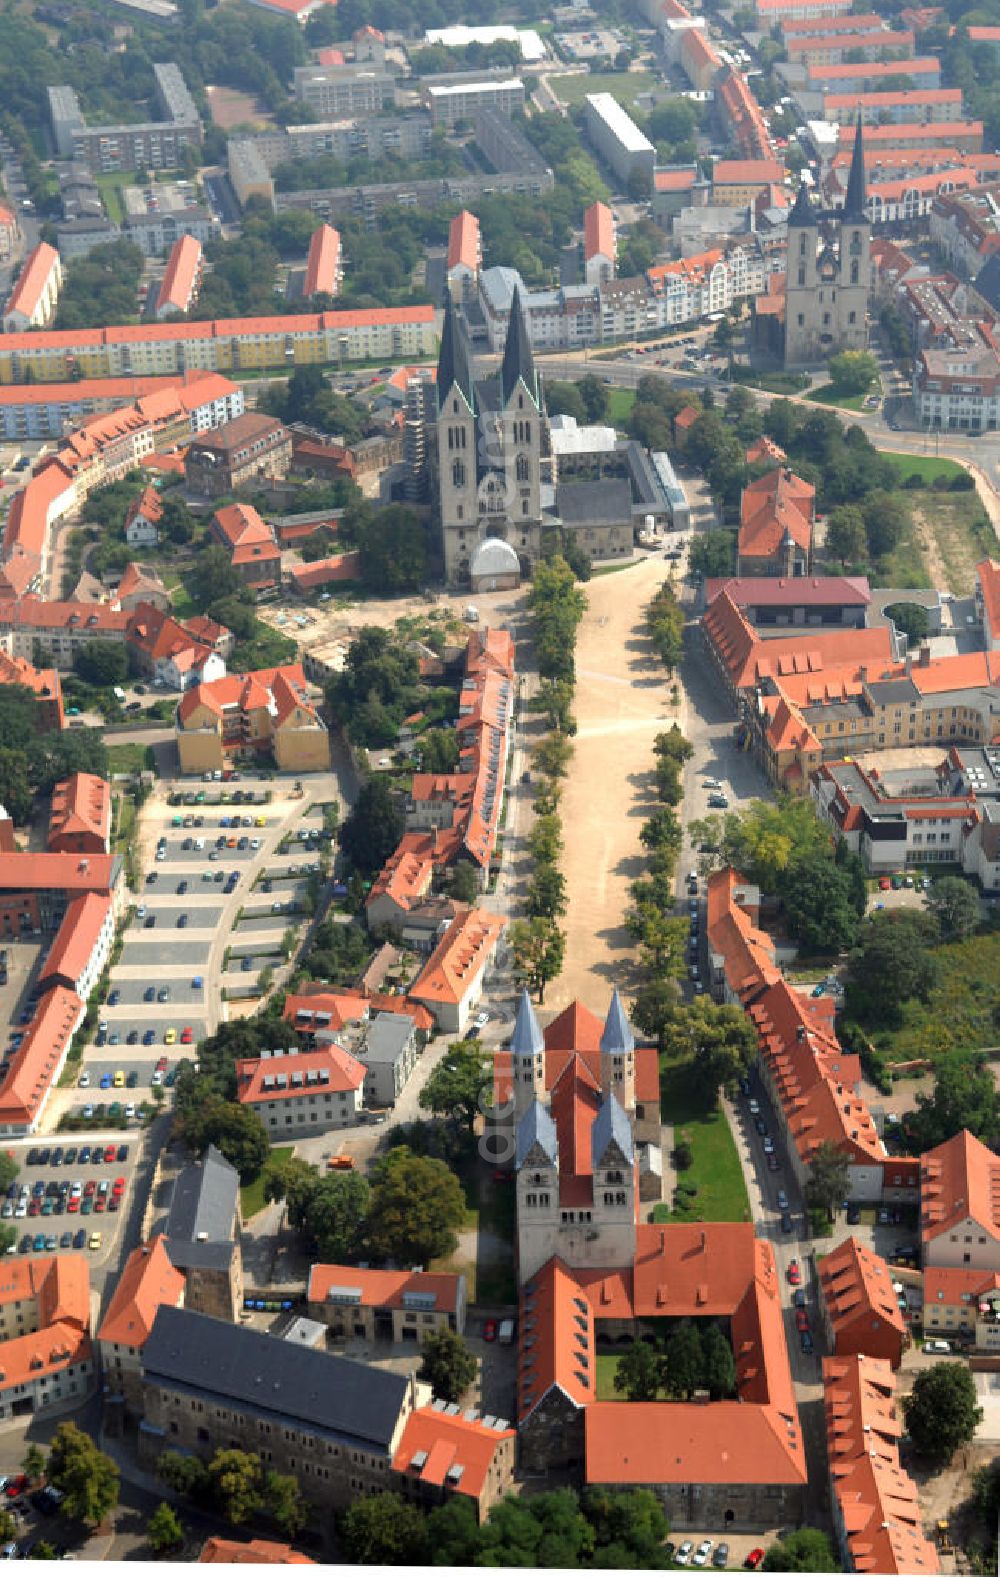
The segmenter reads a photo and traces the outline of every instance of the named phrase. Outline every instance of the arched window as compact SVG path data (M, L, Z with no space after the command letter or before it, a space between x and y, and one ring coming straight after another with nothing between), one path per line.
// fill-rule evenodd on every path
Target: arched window
M457 460L453 463L452 470L452 482L455 487L464 487L466 480L466 469L464 464L461 460Z
M529 481L530 475L530 470L527 458L522 455L518 455L516 463L516 478L519 483L525 483Z
M855 259L851 261L850 272L850 281L852 285L857 285L859 281L859 262Z

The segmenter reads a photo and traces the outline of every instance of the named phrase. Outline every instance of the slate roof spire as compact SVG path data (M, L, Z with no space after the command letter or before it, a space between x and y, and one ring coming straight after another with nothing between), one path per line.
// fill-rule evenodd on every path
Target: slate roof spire
M464 323L460 321L449 294L446 299L444 319L437 372L438 407L442 408L445 400L452 387L457 385L470 409L474 409L474 398L467 336Z
M527 990L523 989L520 998L511 1043L511 1051L514 1056L534 1056L543 1052L545 1048L544 1038Z
M633 1051L635 1047L634 1036L623 1007L617 987L614 987L600 1043L601 1052L605 1054L623 1053Z
M523 312L519 286L514 287L502 366L501 382L503 403L507 404L519 380L523 381L526 389L537 407L539 403L537 379L527 327Z
M857 119L856 131L844 208L844 219L857 221L866 219L866 182L863 143L862 119L860 112Z
M788 228L799 227L809 227L815 224L815 216L808 195L807 184L801 183L798 189L795 202L788 219Z

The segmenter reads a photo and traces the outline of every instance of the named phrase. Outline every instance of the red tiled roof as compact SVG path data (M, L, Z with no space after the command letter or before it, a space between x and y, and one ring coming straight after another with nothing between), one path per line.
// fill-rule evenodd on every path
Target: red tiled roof
M654 172L654 190L658 192L681 191L690 190L694 185L697 178L697 171L692 168L675 170L669 169L658 170Z
M27 257L5 308L5 314L17 311L30 318L36 309L54 268L59 265L59 255L55 248L45 242L40 242Z
M712 186L762 184L782 184L785 178L785 168L778 160L764 159L751 159L749 160L718 160L712 168Z
M436 947L409 990L410 997L426 1003L457 1003L464 997L472 982L485 967L506 924L504 919L486 910L469 909L455 920Z
M877 1331L895 1347L893 1368L898 1366L906 1336L906 1325L896 1299L889 1269L884 1261L856 1238L849 1237L824 1256L819 1266L819 1281L837 1353L872 1351L864 1344L873 1342L873 1332ZM878 1356L889 1356L880 1345Z
M361 555L359 551L349 551L299 565L292 566L288 573L291 584L300 590L310 590L326 585L355 581L360 578Z
M605 204L599 201L592 204L585 210L583 231L584 241L584 260L588 261L598 255L606 256L613 264L616 255L615 228L612 210Z
M150 1243L141 1245L132 1251L114 1286L112 1297L97 1334L98 1340L142 1351L160 1306L179 1307L183 1299L185 1277L170 1261L164 1236L158 1234Z
M592 1308L574 1276L557 1257L552 1259L521 1287L518 1332L518 1420L522 1424L554 1390L562 1392L577 1407L593 1405L596 1394L596 1359ZM530 1337L525 1325L531 1319Z
M1000 1158L965 1129L921 1157L921 1228L925 1249L938 1237L953 1231L968 1218L995 1243L1000 1242Z
M241 1104L254 1104L303 1097L312 1094L357 1091L362 1088L366 1071L364 1065L332 1041L309 1051L273 1057L241 1059L236 1062L237 1098Z
M91 773L78 772L55 785L52 794L48 843L50 849L55 848L61 839L87 834L107 845L111 827L111 800L110 785L104 780Z
M463 1277L456 1273L413 1270L371 1270L343 1264L315 1263L310 1268L307 1291L307 1302L314 1304L325 1303L331 1291L348 1287L359 1292L360 1306L388 1310L406 1308L406 1294L418 1294L433 1298L433 1308L438 1312L456 1313L459 1307Z
M202 263L202 243L191 235L183 235L175 242L170 254L157 299L156 308L157 314L168 309L181 313L186 312L194 302Z
M487 1425L481 1420L446 1414L430 1407L416 1409L410 1416L391 1463L394 1471L436 1486L450 1485L457 1493L479 1499L486 1485L501 1443L514 1440L516 1432L512 1429L500 1431Z
M35 1009L20 1046L10 1058L10 1067L0 1087L0 1122L11 1127L24 1127L33 1122L44 1104L58 1069L68 1050L75 1030L82 1018L84 1005L74 991L59 985L47 991ZM4 869L9 861L25 858L37 860L62 856L31 856L3 855Z
M244 1542L214 1536L207 1539L198 1558L198 1563L249 1564L316 1564L313 1560L286 1544L259 1539L254 1539Z
M1000 564L987 558L976 566L976 573L982 595L984 610L992 642L1000 642Z
M740 557L772 558L788 533L798 546L807 553L811 550L813 521L815 505L815 487L796 476L787 466L778 468L747 484L742 493L738 550Z
M74 897L68 905L56 936L39 976L40 982L47 982L57 977L61 977L75 986L82 976L93 955L98 940L106 924L111 906L111 898L95 891Z
M479 269L481 255L481 241L479 220L475 215L464 209L450 221L447 255L447 268L449 272L460 265L475 273Z
M334 295L338 291L341 253L341 237L339 231L324 223L316 229L311 237L303 286L303 296L307 298L320 293Z

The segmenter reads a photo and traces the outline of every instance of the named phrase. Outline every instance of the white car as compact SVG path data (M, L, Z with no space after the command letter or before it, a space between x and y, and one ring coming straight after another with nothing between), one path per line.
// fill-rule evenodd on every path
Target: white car
M15 1212L15 1219L23 1219L27 1216L28 1210L28 1200L22 1197L18 1202Z
M706 1565L714 1547L714 1541L706 1539L700 1543L693 1557L693 1564L700 1567Z
M929 1354L946 1355L950 1355L952 1351L951 1345L947 1341L939 1340L929 1340L924 1343L924 1351Z
M694 1548L693 1541L687 1540L680 1545L674 1556L675 1564L685 1566L690 1563Z
M158 1086L162 1084L163 1080L163 1073L158 1069L153 1072L151 1079L151 1086Z
M81 1073L78 1082L78 1088L88 1088L90 1085L90 1076L89 1072L85 1071Z
M484 1028L490 1023L490 1013L481 1010L475 1017L473 1021L475 1028L480 1029Z

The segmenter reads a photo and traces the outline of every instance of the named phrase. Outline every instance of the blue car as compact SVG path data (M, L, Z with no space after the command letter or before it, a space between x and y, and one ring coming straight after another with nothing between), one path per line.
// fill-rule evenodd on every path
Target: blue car
M33 1244L33 1252L43 1252L45 1248L46 1239L44 1234L38 1234L34 1237Z
M81 1164L85 1164L89 1162L91 1158L91 1149L87 1144L80 1147L78 1159Z
M108 1005L117 1005L120 1000L120 991L118 988L114 988L110 993L108 999Z
M87 1239L87 1234L85 1229L79 1229L76 1233L73 1239L73 1246L74 1250L80 1250L85 1247Z
M94 1118L94 1109L93 1104L89 1103L83 1107L83 1118L87 1120Z
M151 1029L144 1031L142 1039L144 1045L152 1045L155 1040L155 1032Z
M103 1091L112 1087L112 1076L110 1073L106 1073L101 1076L100 1083L100 1087Z

